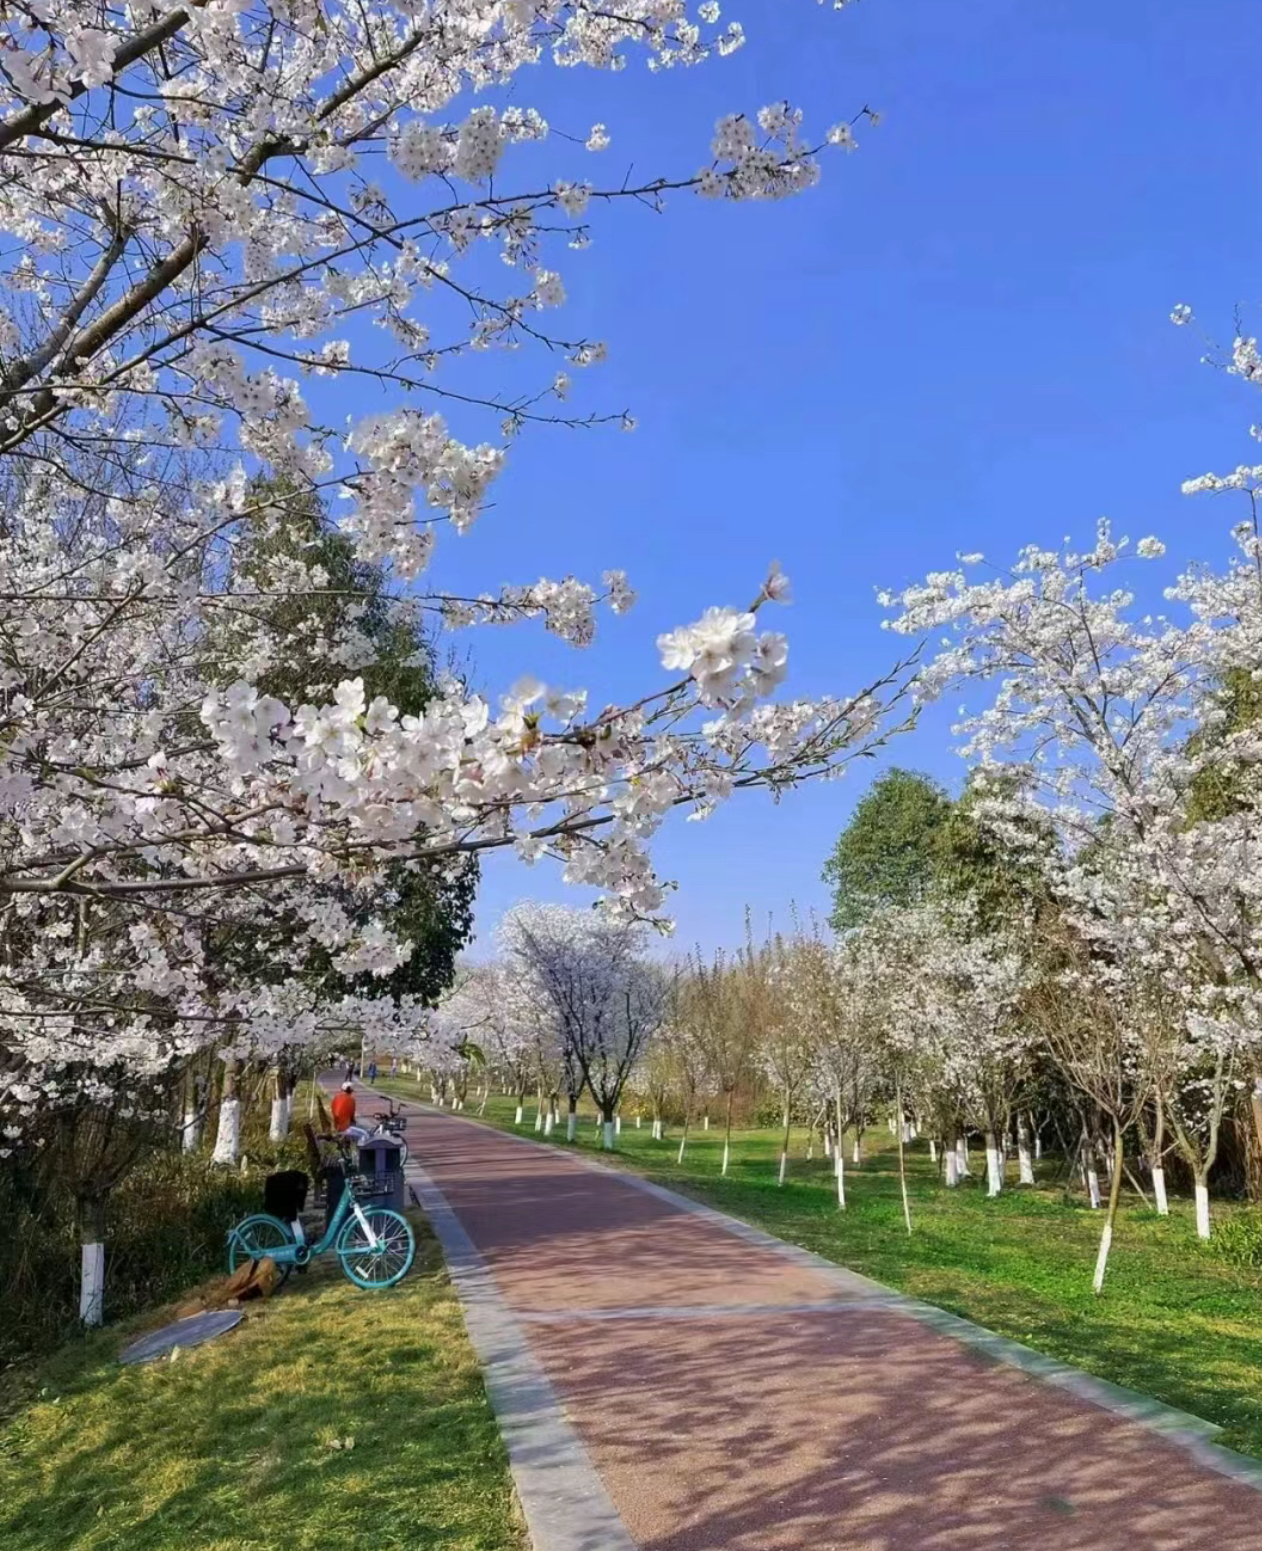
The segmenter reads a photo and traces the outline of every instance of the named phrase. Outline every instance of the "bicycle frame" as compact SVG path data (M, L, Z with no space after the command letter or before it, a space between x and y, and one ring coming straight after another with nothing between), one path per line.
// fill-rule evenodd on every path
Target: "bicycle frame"
M303 1265L316 1256L326 1253L333 1245L348 1217L354 1216L366 1236L367 1248L376 1250L379 1242L355 1196L348 1178L331 1220L321 1237L313 1243L301 1242L267 1249L268 1256L279 1266Z

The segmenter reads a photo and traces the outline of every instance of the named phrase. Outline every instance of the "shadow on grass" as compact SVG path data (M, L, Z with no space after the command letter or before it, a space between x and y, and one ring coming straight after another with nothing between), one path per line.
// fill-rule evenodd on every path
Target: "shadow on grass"
M12 1416L0 1438L0 1543L9 1551L113 1551L273 1551L367 1544L390 1551L432 1546L457 1551L515 1551L522 1545L501 1442L464 1328L432 1239L424 1235L414 1272L396 1289L370 1294L351 1287L330 1262L319 1263L266 1304L254 1306L237 1332L166 1361L128 1369L116 1366L116 1352L136 1330L104 1333L49 1360L39 1372L41 1392Z

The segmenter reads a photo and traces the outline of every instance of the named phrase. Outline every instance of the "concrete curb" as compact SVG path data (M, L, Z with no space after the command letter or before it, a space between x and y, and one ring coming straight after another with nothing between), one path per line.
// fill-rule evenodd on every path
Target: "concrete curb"
M1262 1493L1262 1462L1212 1441L1224 1431L1219 1425L1080 1370L947 1311L904 1294L722 1212L647 1179L629 1169L615 1168L558 1144L516 1134L477 1117L451 1112L416 1099L403 1101L443 1118L478 1126L524 1146L562 1156L583 1167L610 1175L649 1195L826 1278L861 1306L877 1306L901 1313L995 1360L1158 1434L1177 1445L1206 1468Z
M486 1388L508 1452L510 1468L534 1551L637 1551L578 1436L566 1418L556 1392L531 1353L524 1332L496 1290L491 1273L440 1190L421 1165L410 1159L404 1172L441 1245L461 1305L470 1339L482 1366Z

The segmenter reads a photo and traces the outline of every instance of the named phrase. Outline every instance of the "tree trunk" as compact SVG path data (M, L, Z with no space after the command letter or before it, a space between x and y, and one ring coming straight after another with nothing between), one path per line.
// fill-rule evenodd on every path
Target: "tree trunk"
M229 1058L224 1064L222 1097L219 1111L217 1136L211 1162L222 1165L232 1165L238 1161L240 1146L241 1112L240 1102L236 1095L236 1058Z
M278 1067L274 1072L275 1093L271 1103L269 1123L269 1140L273 1142L283 1141L288 1132L285 1092L285 1079L283 1071Z
M721 1177L725 1177L728 1172L730 1156L730 1142L732 1126L733 1092L730 1088L726 1097L726 1126L721 1168Z
M1019 1184L1024 1185L1035 1185L1035 1179L1029 1141L1029 1127L1027 1117L1020 1113L1017 1118L1017 1144L1019 1168Z
M1156 1214L1165 1217L1169 1215L1169 1210L1164 1169L1163 1165L1155 1165L1151 1170L1154 1193Z
M944 1152L945 1168L944 1183L947 1188L954 1188L958 1186L959 1180L957 1151L954 1147L944 1144Z
M612 1108L602 1107L602 1144L603 1150L610 1151L614 1150L615 1144L615 1130L614 1117Z
M906 1229L909 1236L913 1233L906 1179L905 1156L902 1121L903 1115L901 1095L901 1085L896 1085L896 1100L900 1125L897 1132L900 1186Z
M835 1095L836 1127L836 1140L833 1149L833 1158L837 1184L838 1205L841 1210L846 1210L844 1149L842 1143L843 1117L841 1095L839 1089Z
M937 1144L935 1138L930 1138L928 1144L930 1162L936 1165L938 1161L938 1157Z
M1108 1258L1112 1242L1121 1186L1124 1161L1122 1128L1114 1117L1114 1144L1108 1208L1102 1233L1093 1282L1093 1290L1098 1296L1102 1291Z
M985 1137L985 1147L987 1178L987 1195L992 1198L998 1196L1003 1190L1003 1156L1000 1150L996 1134L992 1131L987 1131Z
M956 1142L957 1164L957 1177L962 1178L972 1175L969 1160L967 1134L961 1133Z
M1195 1220L1197 1237L1202 1240L1209 1240L1211 1235L1210 1202L1206 1174L1198 1170L1194 1177Z
M567 1141L572 1143L576 1140L577 1122L577 1096L570 1093L567 1097L568 1108L567 1113Z
M203 1095L198 1076L191 1069L186 1076L184 1103L181 1122L181 1140L182 1150L186 1153L195 1152L200 1145L203 1119L202 1106Z
M685 1109L685 1116L677 1158L677 1164L683 1164L689 1133L691 1117L691 1107Z
M105 1195L98 1195L80 1202L81 1276L79 1313L82 1323L88 1327L97 1327L103 1323L104 1275L105 1265Z
M1159 1093L1157 1097L1151 1168L1157 1215L1168 1216L1169 1211L1163 1163L1164 1149L1164 1107ZM1258 1102L1256 1086L1253 1100L1255 1124L1257 1123L1257 1110Z
M1083 1142L1083 1164L1090 1203L1093 1210L1101 1208L1101 1201L1097 1163L1093 1139L1088 1132L1084 1131Z
M782 1146L780 1154L778 1184L784 1186L787 1171L791 1126L791 1109L790 1102L786 1096L783 1113L783 1131Z

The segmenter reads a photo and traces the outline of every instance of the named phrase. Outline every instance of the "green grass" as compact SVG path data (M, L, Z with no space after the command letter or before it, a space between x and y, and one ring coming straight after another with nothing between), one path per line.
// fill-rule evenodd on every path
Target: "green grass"
M1231 1266L1195 1239L1191 1203L1173 1199L1170 1218L1162 1221L1135 1196L1124 1197L1104 1295L1096 1298L1090 1288L1102 1215L1050 1184L1050 1166L1043 1183L988 1200L976 1179L950 1191L940 1186L923 1140L907 1149L914 1233L908 1238L901 1215L895 1142L883 1128L865 1138L866 1159L860 1168L847 1167L848 1210L839 1212L828 1162L804 1160L804 1133L795 1132L788 1184L776 1187L779 1132L751 1131L736 1133L729 1176L719 1178L722 1129L693 1130L684 1165L677 1165L678 1126L659 1144L624 1118L618 1153L609 1159L835 1261L1078 1367L1224 1426L1224 1444L1262 1457L1262 1279L1256 1271ZM491 1098L485 1120L512 1131L514 1100ZM599 1144L591 1115L580 1125L579 1149L595 1153ZM1222 1224L1251 1210L1215 1201L1215 1219ZM415 1083L386 1084L401 1096L422 1096Z
M11 1551L307 1551L370 1546L376 1551L523 1551L506 1459L476 1361L434 1240L418 1223L418 1261L406 1281L386 1293L361 1292L344 1280L331 1257L250 1311L238 1330L174 1360L121 1369L115 1355L138 1330L164 1322L159 1315L81 1340L38 1366L0 1376L0 1546Z

